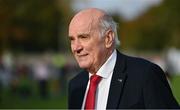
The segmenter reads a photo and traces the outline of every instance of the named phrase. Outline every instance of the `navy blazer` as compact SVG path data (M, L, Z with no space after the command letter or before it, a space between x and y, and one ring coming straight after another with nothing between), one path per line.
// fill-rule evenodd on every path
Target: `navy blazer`
M117 109L126 108L130 109L135 108L179 108L179 106L173 95L166 78L164 73L160 67L155 64L143 59L139 58L131 57L124 55L117 51L117 59L113 73L112 79L111 81L108 99L106 108L109 109ZM88 72L84 70L84 71L81 72L69 82L68 103L68 108L71 109L80 109L82 106L83 100L85 93L89 77L88 76Z

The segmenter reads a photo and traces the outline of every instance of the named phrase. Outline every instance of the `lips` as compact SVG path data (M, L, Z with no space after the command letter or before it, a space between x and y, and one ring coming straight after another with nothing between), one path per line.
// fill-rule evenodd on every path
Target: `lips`
M76 56L80 57L84 57L88 55L89 54L83 54L79 55Z

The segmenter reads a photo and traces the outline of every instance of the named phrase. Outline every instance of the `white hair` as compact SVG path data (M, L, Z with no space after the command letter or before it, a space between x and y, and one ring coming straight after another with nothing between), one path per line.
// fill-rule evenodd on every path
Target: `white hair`
M115 40L114 38L115 42L115 45L118 46L120 45L120 42L118 38L117 29L117 24L113 19L112 17L108 15L104 15L100 20L100 26L101 30L100 35L101 37L104 36L105 32L109 29L113 29L112 30L114 33Z

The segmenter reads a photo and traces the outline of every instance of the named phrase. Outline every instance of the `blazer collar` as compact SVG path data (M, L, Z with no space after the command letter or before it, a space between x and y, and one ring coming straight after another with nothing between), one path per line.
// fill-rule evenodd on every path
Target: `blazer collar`
M125 60L126 60L125 56L121 54L121 53L117 51L117 58L113 74L110 86L109 94L107 103L107 107L105 108L110 109L115 109L117 108L120 101L122 92L123 86L126 80L126 73L124 73L125 67L126 67L125 64Z

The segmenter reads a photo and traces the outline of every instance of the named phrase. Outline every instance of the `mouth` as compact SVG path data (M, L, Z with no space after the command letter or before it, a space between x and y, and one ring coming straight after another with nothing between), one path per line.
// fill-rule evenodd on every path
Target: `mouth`
M77 55L77 57L82 58L80 57L85 57L89 54L80 54L82 55Z

